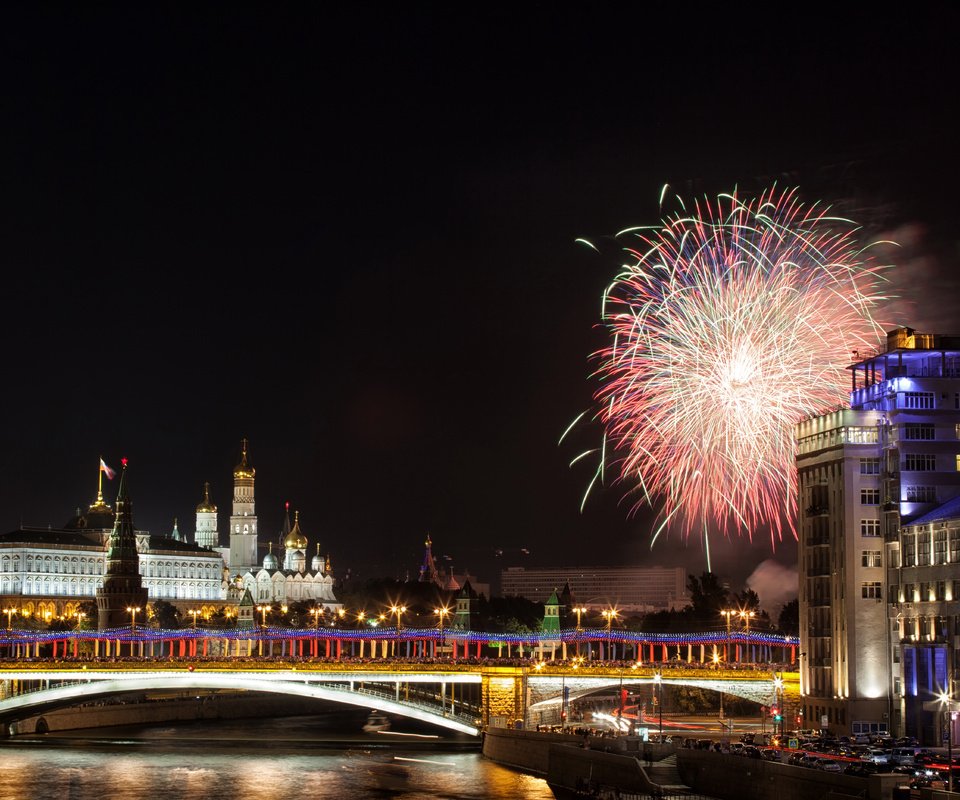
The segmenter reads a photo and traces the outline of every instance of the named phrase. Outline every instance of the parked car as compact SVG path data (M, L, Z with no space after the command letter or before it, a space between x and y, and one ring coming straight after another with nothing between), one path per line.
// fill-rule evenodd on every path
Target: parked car
M740 755L750 758L758 759L762 758L760 749L753 745L745 745L740 752Z
M779 762L781 759L781 751L774 747L767 747L760 750L761 756L764 759L770 761L775 761Z
M888 753L884 750L879 748L870 748L860 756L860 760L865 763L880 764L886 765L889 761Z
M840 762L836 760L827 758L827 759L822 758L820 759L816 759L815 768L828 772L839 773L843 772L843 768Z
M922 748L915 746L897 746L891 752L887 762L899 765L911 766L915 764L916 756L921 753Z

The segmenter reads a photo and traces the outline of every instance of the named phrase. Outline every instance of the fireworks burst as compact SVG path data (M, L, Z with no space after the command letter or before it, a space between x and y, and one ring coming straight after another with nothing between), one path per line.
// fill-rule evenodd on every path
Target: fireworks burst
M754 200L742 201L734 191L664 219L655 227L630 229L617 235L632 240L626 250L631 259L604 294L603 318L611 343L595 354L601 386L595 395L606 436L595 484L608 464L639 497L632 510L659 502L661 509L653 540L664 530L679 528L686 537L695 529L752 535L760 527L769 526L773 547L786 531L795 536L794 423L847 402L850 352L875 346L883 329L874 319L886 267L874 265L856 241L857 227L850 221L829 215L829 209L800 203L795 190L779 191L773 187Z

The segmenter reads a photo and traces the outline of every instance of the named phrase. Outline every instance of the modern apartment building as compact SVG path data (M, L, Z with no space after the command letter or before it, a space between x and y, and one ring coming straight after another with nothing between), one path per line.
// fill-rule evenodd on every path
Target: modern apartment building
M501 572L501 595L506 596L521 596L537 602L545 602L554 591L560 592L567 584L579 605L597 610L615 607L623 611L653 611L684 607L689 601L686 587L687 575L685 568L644 567L569 567L533 569L510 567Z

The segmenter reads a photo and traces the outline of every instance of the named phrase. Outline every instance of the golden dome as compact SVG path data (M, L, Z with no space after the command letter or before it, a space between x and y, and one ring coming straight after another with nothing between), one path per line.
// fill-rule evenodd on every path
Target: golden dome
M299 512L296 510L294 525L284 542L284 547L288 549L299 550L305 550L308 545L308 541L299 529Z
M255 476L255 469L249 466L247 460L247 441L244 437L242 441L242 451L241 462L234 468L234 478L237 479L242 478L253 479Z
M208 513L216 513L217 508L211 501L209 495L209 482L205 482L204 489L204 496L202 501L197 505L196 510L199 513L205 512Z

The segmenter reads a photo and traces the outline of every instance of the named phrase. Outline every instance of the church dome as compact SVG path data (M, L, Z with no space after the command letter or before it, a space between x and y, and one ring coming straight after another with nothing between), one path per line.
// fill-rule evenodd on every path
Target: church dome
M320 553L320 545L318 542L317 547L317 553L313 557L311 563L311 571L315 572L322 572L324 565L324 561Z
M242 450L241 461L234 469L234 478L237 479L243 478L252 479L255 477L255 469L248 465L247 454L247 439L242 439Z
M263 560L263 568L267 570L275 570L279 568L279 564L277 556L272 553L272 541L269 545L269 549Z
M217 507L211 502L209 494L209 482L205 482L204 487L204 496L202 501L197 505L196 510L197 513L217 513Z
M305 550L308 544L308 541L299 528L299 513L298 510L295 514L294 526L284 542L284 547L290 550Z

